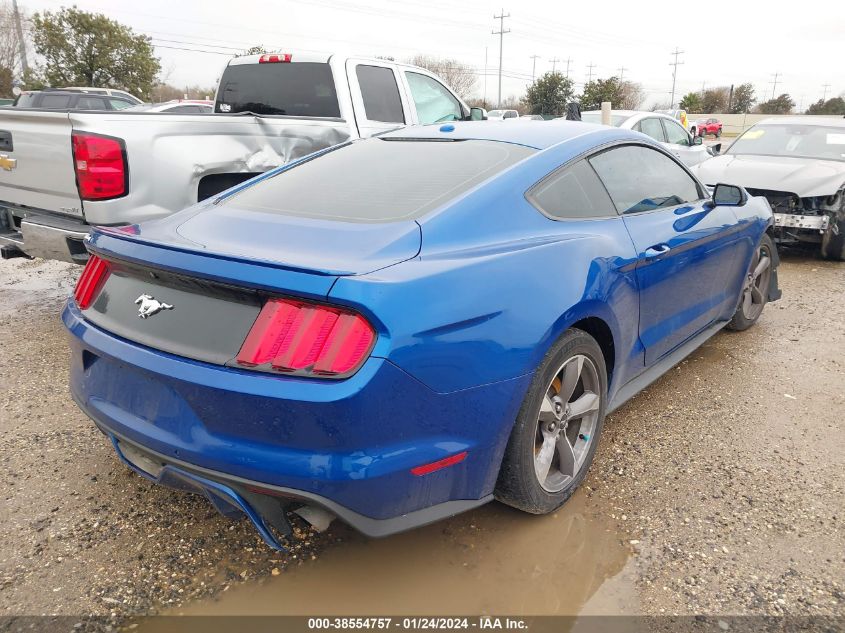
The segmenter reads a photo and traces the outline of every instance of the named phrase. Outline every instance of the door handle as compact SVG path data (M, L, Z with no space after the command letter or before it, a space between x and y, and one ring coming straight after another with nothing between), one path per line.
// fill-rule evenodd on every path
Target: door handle
M668 244L662 243L660 244L654 245L646 249L644 254L647 259L655 258L668 252L672 249Z

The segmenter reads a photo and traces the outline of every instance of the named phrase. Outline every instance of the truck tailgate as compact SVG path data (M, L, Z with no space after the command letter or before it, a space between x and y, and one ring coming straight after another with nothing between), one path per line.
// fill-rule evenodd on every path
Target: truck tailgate
M28 110L17 111L13 108L3 108L0 112L0 134L5 139L9 139L11 145L4 143L5 149L0 149L0 155L12 160L5 160L0 171L0 202L19 206L50 210L83 219L82 206L76 185L71 142L71 124L68 113Z

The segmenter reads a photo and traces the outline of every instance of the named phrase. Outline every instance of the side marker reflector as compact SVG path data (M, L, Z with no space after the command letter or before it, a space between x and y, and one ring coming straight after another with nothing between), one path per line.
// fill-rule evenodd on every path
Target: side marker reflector
M416 476L422 476L461 462L464 461L468 454L467 450L431 463L415 467L411 469L411 473Z

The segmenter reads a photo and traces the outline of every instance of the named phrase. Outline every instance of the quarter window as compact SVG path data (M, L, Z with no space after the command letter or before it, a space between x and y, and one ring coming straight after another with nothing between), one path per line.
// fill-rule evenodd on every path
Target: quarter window
M366 118L372 121L404 123L405 119L400 95L394 72L390 68L366 65L360 65L355 69L363 100Z
M552 217L566 219L616 216L614 205L593 169L585 159L552 174L535 186L528 194L529 201L544 213Z
M462 108L458 100L438 81L428 76L412 72L405 72L408 81L420 124L427 124L439 122L460 120L463 116Z
M671 159L658 151L647 147L635 145L629 145L610 149L590 158L589 161L604 184L619 213L632 213L648 211L660 208L675 206L701 199L702 195L697 184L691 176Z

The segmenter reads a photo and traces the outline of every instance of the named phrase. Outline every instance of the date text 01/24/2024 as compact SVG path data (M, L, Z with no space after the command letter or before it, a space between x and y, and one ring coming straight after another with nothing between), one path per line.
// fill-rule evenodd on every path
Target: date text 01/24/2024
M333 629L384 629L399 628L405 630L441 630L464 629L502 629L519 630L528 628L527 624L524 619L486 616L475 618L413 617L397 618L375 617L308 618L308 629L314 630Z

